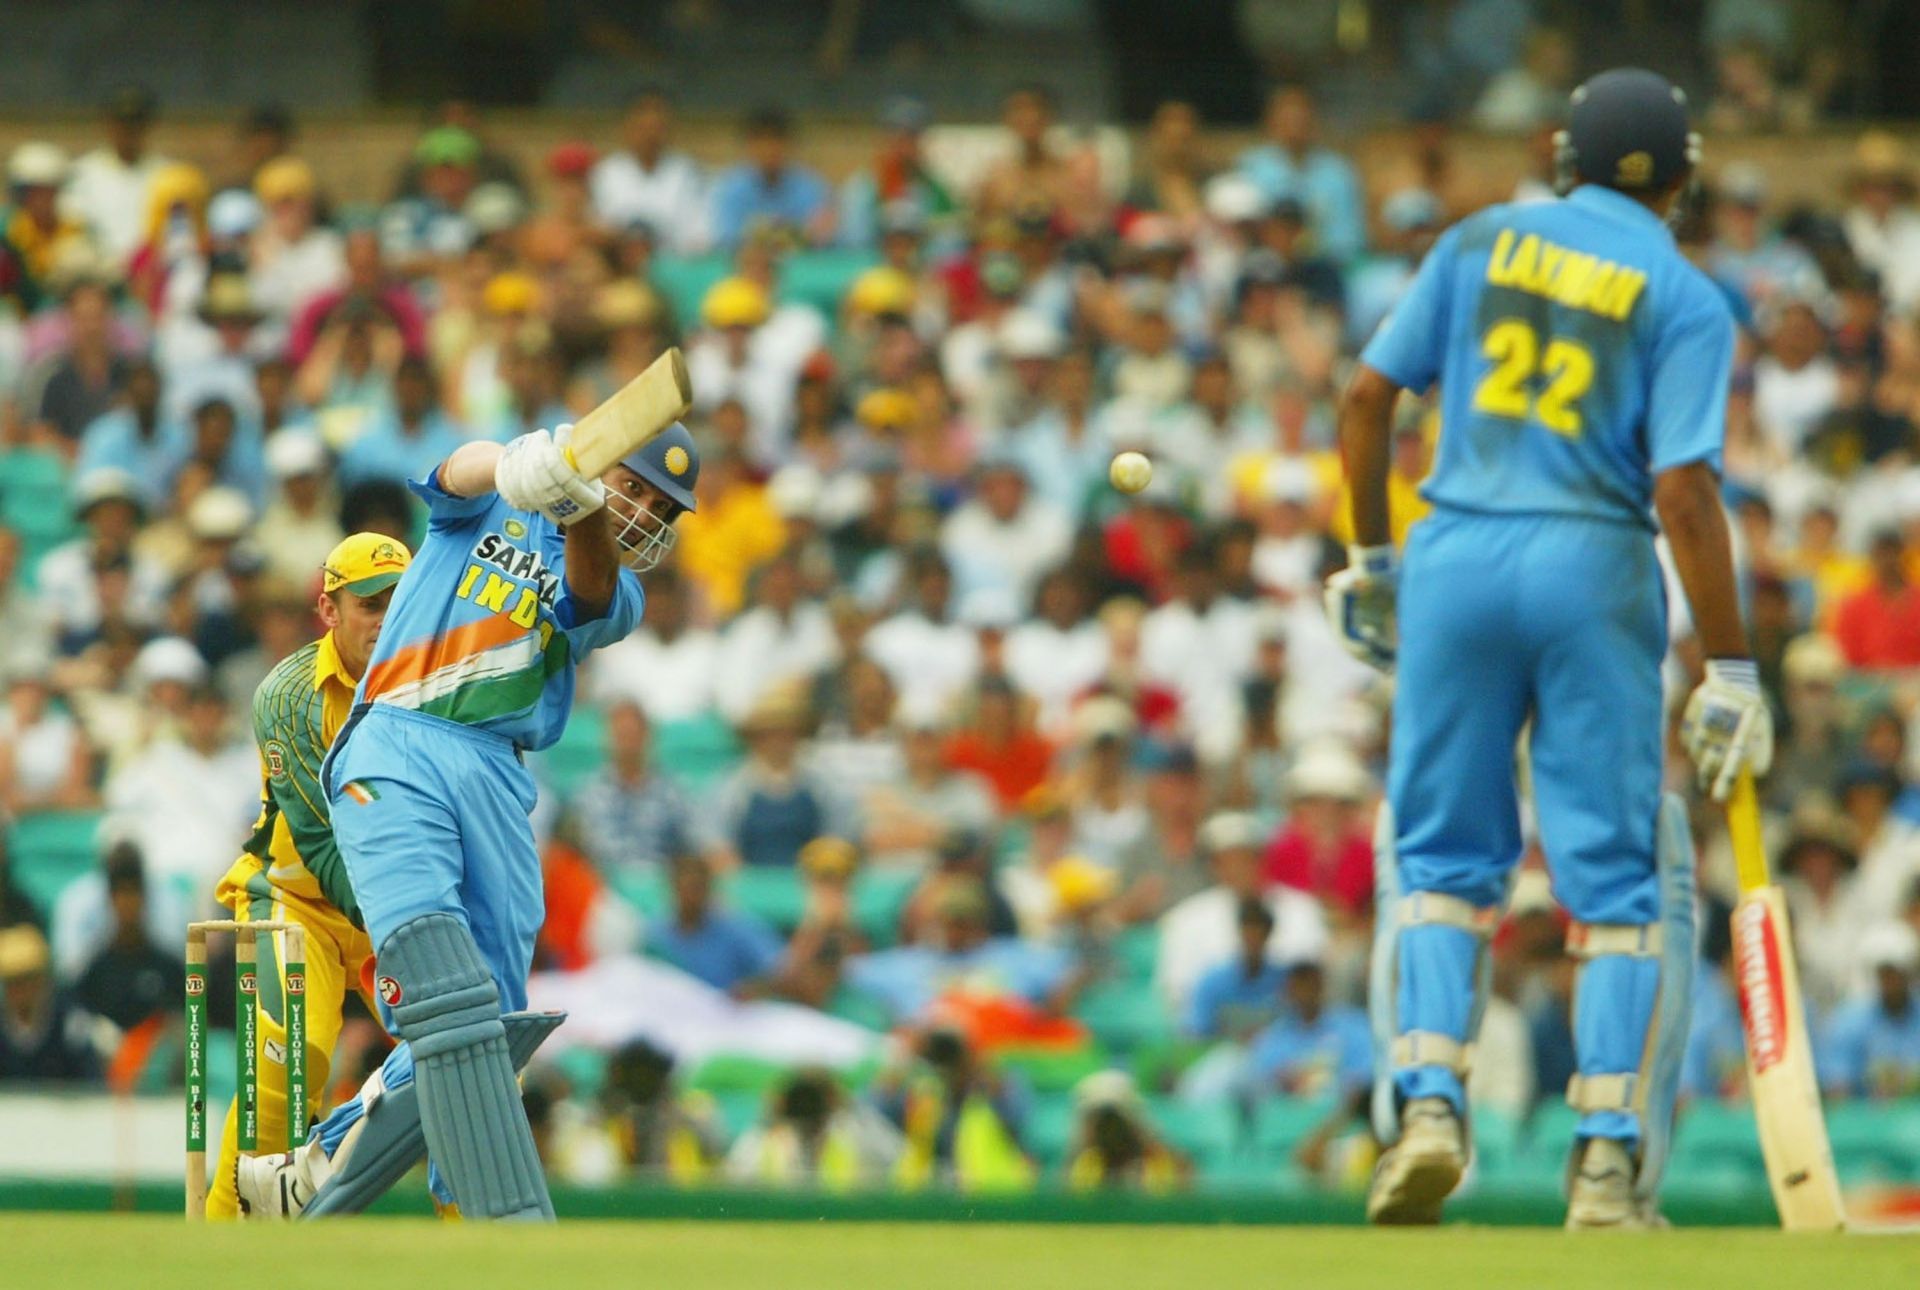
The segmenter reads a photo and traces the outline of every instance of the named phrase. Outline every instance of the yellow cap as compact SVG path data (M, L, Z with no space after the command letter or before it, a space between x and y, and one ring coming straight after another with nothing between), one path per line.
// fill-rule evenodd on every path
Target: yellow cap
M707 325L718 328L758 326L768 318L771 308L766 291L758 284L746 278L736 276L721 280L709 290L702 303L702 316Z
M372 532L358 532L343 539L329 554L323 566L323 591L329 594L342 589L361 596L370 596L395 585L410 563L411 553L405 544L384 534Z
M285 199L312 196L317 186L315 175L308 163L296 157L285 156L276 158L262 166L254 178L255 193L261 202L269 204Z
M49 961L48 945L42 934L31 924L24 923L0 930L0 980L10 980L45 972Z
M918 404L911 394L897 388L879 388L865 395L856 406L856 417L859 422L872 428L889 429L903 429L914 424L918 416Z
M1076 912L1105 901L1112 896L1117 884L1115 876L1111 870L1079 856L1064 856L1048 868L1048 877L1057 902L1064 911Z
M507 271L495 275L486 284L482 292L482 302L485 309L492 314L527 313L533 311L539 300L539 285L532 276L521 272Z
M853 312L876 316L908 313L914 305L915 284L906 274L897 269L883 265L864 271L851 285L846 299Z
M804 875L817 878L848 878L858 865L858 851L851 842L835 836L824 835L810 841L800 849L797 859L798 867Z

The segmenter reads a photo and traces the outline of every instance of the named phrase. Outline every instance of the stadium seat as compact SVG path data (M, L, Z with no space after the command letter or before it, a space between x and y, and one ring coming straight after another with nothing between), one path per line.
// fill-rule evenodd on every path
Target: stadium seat
M697 795L703 793L737 764L741 755L740 745L731 727L716 713L699 717L659 724L654 731L654 763L690 792Z
M32 586L40 559L49 551L80 532L67 503L67 467L59 455L43 450L22 448L0 454L0 525L17 532L22 544L22 576L27 586Z
M789 931L798 924L804 906L804 894L798 873L791 869L762 866L743 866L722 880L723 899L734 908L753 915L783 931Z
M1158 955L1159 942L1157 927L1143 926L1128 929L1120 933L1115 942L1116 953L1130 979L1143 982L1152 980Z
M1166 1015L1158 996L1150 985L1125 981L1109 981L1092 988L1080 1001L1074 1012L1104 1045L1115 1052L1130 1053L1139 1048L1171 1038L1173 1031L1171 1019Z
M603 711L593 704L578 704L557 742L539 754L536 764L537 776L546 787L563 799L575 794L605 763L605 717Z
M758 1096L779 1083L790 1069L784 1064L742 1055L720 1053L712 1055L701 1062L688 1078L688 1087L714 1093L743 1092Z
M9 834L10 869L14 879L41 911L50 918L55 901L70 882L92 869L97 862L97 835L102 815L97 812L44 811L26 814L15 820Z
M920 875L914 871L864 870L856 876L852 892L852 902L855 921L877 949L892 945L897 937L901 913L920 880Z
M1225 1166L1236 1156L1253 1156L1253 1144L1237 1108L1224 1102L1193 1103L1171 1098L1151 1098L1148 1103L1150 1119L1167 1142L1192 1158L1197 1167L1208 1172Z
M995 1061L1004 1070L1018 1074L1038 1093L1069 1093L1082 1078L1110 1066L1108 1055L1095 1044L1090 1046L1063 1051L1036 1049L1004 1049L995 1054Z
M1069 1094L1057 1093L1035 1098L1026 1116L1021 1141L1030 1154L1046 1169L1056 1168L1062 1163L1072 1134L1074 1115L1073 1101Z
M1911 1099L1903 1102L1855 1101L1835 1102L1828 1105L1828 1126L1837 1167L1846 1178L1912 1182L1920 1179L1920 1103Z
M1674 1157L1698 1168L1723 1167L1758 1172L1765 1169L1751 1108L1743 1104L1737 1106L1711 1101L1695 1101L1680 1115L1676 1127Z

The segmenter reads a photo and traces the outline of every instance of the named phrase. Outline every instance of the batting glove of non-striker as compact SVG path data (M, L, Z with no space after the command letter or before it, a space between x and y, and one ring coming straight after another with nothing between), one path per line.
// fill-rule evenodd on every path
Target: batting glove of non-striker
M1758 776L1766 772L1773 760L1773 724L1770 710L1760 687L1757 665L1751 660L1709 660L1706 665L1705 679L1692 693L1685 708L1681 730L1682 743L1696 768L1699 784L1714 800L1725 802L1742 769Z
M1397 648L1397 559L1392 545L1349 547L1349 567L1328 577L1324 593L1325 610L1343 646L1358 659L1384 672L1392 670Z

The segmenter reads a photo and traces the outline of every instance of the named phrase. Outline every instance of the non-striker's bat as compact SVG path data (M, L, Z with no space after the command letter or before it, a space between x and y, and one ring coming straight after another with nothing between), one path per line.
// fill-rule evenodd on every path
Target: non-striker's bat
M1726 805L1729 831L1737 865L1740 894L1731 922L1752 1100L1769 1181L1783 1228L1791 1231L1836 1231L1845 1227L1846 1218L1811 1054L1785 899L1771 878L1761 836L1759 809L1751 775L1742 772Z

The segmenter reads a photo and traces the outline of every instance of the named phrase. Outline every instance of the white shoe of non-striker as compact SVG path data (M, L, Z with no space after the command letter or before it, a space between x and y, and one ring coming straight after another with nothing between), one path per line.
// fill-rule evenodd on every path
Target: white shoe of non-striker
M1465 1169L1466 1153L1461 1123L1448 1102L1440 1098L1423 1098L1410 1101L1403 1110L1401 1140L1383 1154L1376 1167L1368 1198L1367 1215L1370 1222L1383 1225L1438 1224L1443 1203L1458 1184Z
M1637 1230L1664 1225L1658 1214L1642 1204L1634 1192L1635 1164L1627 1148L1618 1141L1596 1138L1588 1140L1581 1151L1571 1181L1566 1227L1570 1230Z
M264 1220L296 1218L311 1201L332 1170L331 1162L316 1140L295 1151L261 1156L239 1155L235 1169L235 1182L240 1211L245 1218Z

